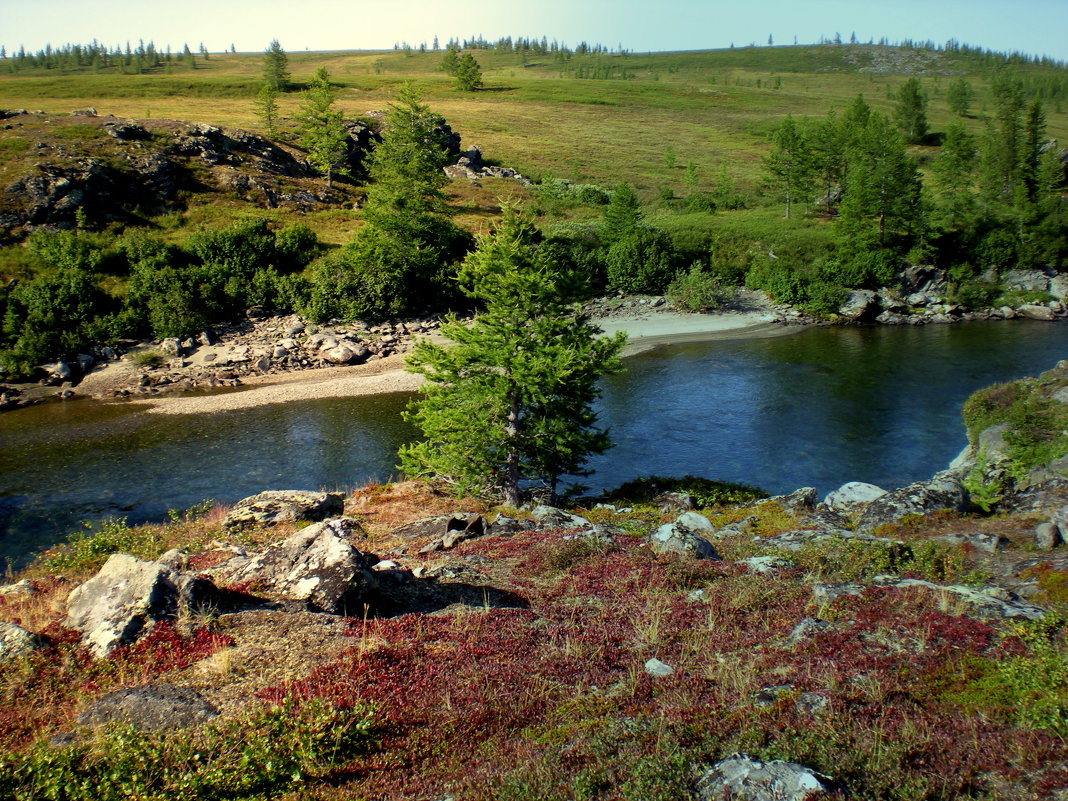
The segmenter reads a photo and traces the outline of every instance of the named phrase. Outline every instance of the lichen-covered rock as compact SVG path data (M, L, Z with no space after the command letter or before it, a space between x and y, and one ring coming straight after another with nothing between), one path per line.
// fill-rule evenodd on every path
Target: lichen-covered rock
M366 558L345 540L354 533L360 531L358 523L350 518L337 518L316 523L294 534L255 557L226 566L222 574L234 585L247 585L250 591L276 600L299 601L314 610L335 614L359 614L367 596L378 585Z
M857 532L869 533L878 526L897 521L908 515L923 514L939 510L951 510L962 512L967 510L969 501L967 491L963 488L959 475L950 471L944 471L927 480L919 481L888 493L870 502L863 512L857 526Z
M0 664L29 655L41 645L42 641L40 637L16 624L0 621Z
M850 513L863 506L886 494L886 490L870 483L854 481L845 484L828 494L824 499L823 503L833 511L841 513Z
M761 762L739 754L713 764L697 781L696 788L699 801L804 801L816 793L828 793L834 791L834 783L829 777L798 764L779 761Z
M73 590L68 598L68 613L65 625L81 633L89 650L98 657L104 657L116 646L131 642L153 622L175 616L178 606L178 590L175 583L176 575L171 569L157 562L150 562L125 554L113 554L95 576Z
M704 559L719 560L720 556L710 543L686 529L677 523L672 523L661 526L648 537L647 541L650 548L656 554L672 554L691 559Z
M267 491L238 501L226 516L224 524L227 529L249 526L301 521L320 521L326 518L342 514L344 510L343 496L339 493L329 493L289 490Z
M980 588L962 585L945 585L923 580L889 576L875 578L874 582L878 586L909 589L926 593L941 606L948 602L958 607L958 613L981 620L1019 619L1039 620L1045 617L1045 609L1026 603L1015 594L1001 587L989 586Z
M166 684L154 684L116 690L104 695L78 717L78 725L95 728L109 723L125 723L142 732L156 732L194 728L205 724L218 716L220 711L193 689Z

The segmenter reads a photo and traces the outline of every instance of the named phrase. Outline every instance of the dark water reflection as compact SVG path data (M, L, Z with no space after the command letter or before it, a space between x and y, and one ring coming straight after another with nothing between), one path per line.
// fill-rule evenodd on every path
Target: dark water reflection
M888 488L904 484L944 467L966 442L958 411L965 397L981 385L1046 370L1068 354L1068 324L1016 322L911 328L813 328L777 338L670 346L628 358L626 373L607 378L600 412L618 446L590 462L595 474L581 481L596 490L642 475L689 473L754 484L776 493L811 484L825 492L849 480L865 480ZM396 447L414 434L398 417L407 395L302 402L195 417L148 415L131 406L73 402L34 407L0 416L0 560L26 554L79 527L79 521L114 516L138 522L165 518L167 509L183 509L209 497L228 503L267 488L338 488L389 477L394 471Z

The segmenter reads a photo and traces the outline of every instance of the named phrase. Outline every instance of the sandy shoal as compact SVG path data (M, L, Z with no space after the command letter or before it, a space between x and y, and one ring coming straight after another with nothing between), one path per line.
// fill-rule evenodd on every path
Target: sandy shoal
M159 396L131 401L148 405L148 412L166 414L204 414L251 408L271 404L295 401L415 391L420 386L421 376L404 371L403 355L395 355L368 364L307 370L278 375L251 376L243 379L244 387L237 390L212 394L177 396ZM628 332L628 344L624 352L625 356L667 344L710 340L774 336L796 330L775 324L773 315L762 312L730 312L710 314L687 314L671 312L658 312L601 320L597 323L607 335L622 331Z

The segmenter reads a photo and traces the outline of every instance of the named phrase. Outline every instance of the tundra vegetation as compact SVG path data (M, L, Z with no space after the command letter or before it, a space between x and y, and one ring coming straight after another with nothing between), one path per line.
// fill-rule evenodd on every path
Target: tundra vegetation
M500 215L500 198L524 202L559 264L585 277L587 295L611 291L664 293L674 280L708 288L746 285L815 314L833 316L849 289L883 286L906 264L930 264L949 271L952 299L965 307L988 305L998 294L999 275L1018 267L1062 271L1068 249L1062 146L1068 135L1068 73L1060 62L945 43L858 43L643 55L582 43L571 47L545 39L519 37L490 42L478 38L371 53L287 54L276 40L262 54L174 55L148 42L133 48L73 45L0 57L0 104L12 108L31 103L56 114L81 104L133 118L176 118L259 130L313 166L329 188L298 222L315 241L296 261L261 255L218 271L191 255L194 237L237 230L277 235L294 224L286 209L225 192L205 192L195 172L166 208L134 208L119 219L91 213L70 230L39 230L30 249L21 230L0 249L0 271L8 288L0 293L0 370L23 376L39 363L118 337L185 335L254 304L320 319L365 319L462 309L471 302L455 290L453 276L478 234ZM434 208L400 209L412 172L438 170L444 158L438 133L398 144L398 106L424 126L432 117L481 147L486 155L534 179L530 186L492 177L474 184L434 178ZM34 141L58 148L57 163L91 154L103 139L99 121L55 122L23 115L0 144L0 179L9 184L40 160ZM386 120L366 120L383 138L384 152L346 177L342 120L393 105ZM498 92L456 92L473 64L481 81ZM723 294L704 289L688 306L706 308Z

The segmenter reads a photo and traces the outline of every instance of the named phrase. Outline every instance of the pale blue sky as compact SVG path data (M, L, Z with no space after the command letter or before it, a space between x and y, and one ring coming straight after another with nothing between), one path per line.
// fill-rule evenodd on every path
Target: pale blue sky
M639 51L705 49L766 43L770 34L776 44L807 43L839 33L847 40L854 31L860 41L881 38L944 41L950 38L996 50L1016 50L1068 60L1068 0L765 0L759 3L740 0L495 0L102 0L0 0L0 42L11 51L21 45L35 51L47 43L88 42L95 38L110 45L140 38L177 49L187 42L195 50L202 41L213 52L235 45L239 51L260 51L275 37L286 50L383 49L402 39L414 44L481 34L492 40L504 35L547 36L572 45L582 40Z

